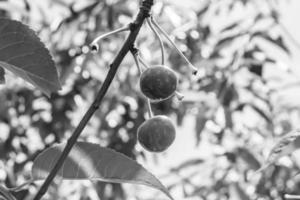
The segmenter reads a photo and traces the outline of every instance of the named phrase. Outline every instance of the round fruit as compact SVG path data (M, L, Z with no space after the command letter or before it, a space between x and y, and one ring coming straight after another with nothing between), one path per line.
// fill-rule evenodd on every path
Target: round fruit
M147 69L143 72L140 78L140 86L141 90L145 96L153 100L161 100L166 99L173 95L176 90L177 84L177 77L174 71L168 67L159 65L160 66L154 66Z
M161 152L167 149L173 142L175 138L176 133L175 128L171 120L167 117L162 115L157 115L159 116L154 116L153 118L149 119L142 123L137 132L138 136L138 140L141 145L147 150L153 152Z

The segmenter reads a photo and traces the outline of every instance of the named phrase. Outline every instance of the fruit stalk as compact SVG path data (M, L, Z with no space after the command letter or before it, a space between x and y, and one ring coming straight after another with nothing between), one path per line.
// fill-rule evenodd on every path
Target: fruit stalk
M138 60L144 67L145 68L147 69L151 67L141 58L142 57L138 55Z
M142 71L141 67L139 63L139 59L138 50L134 47L133 46L130 50L133 56L134 60L139 72L140 77L142 73ZM147 98L147 106L149 118L152 118L153 116L153 114L151 106L150 100L151 99Z
M165 52L163 42L159 34L153 25L151 20L149 18L145 21L147 21L147 23L151 29L153 31L159 42L161 51L161 65L164 65L165 61L165 55L164 50Z
M89 108L75 129L72 135L68 140L66 145L61 155L51 171L44 182L36 195L32 200L40 200L48 190L49 186L62 166L85 126L86 126L88 122L95 112L100 106L103 98L112 82L121 63L128 52L133 45L144 21L148 16L149 18L149 13L153 4L153 0L144 0L141 6L138 14L135 20L130 26L130 33L119 52L110 66L110 69L94 101Z
M147 105L149 118L150 120L153 116L153 111L152 113L151 103L149 98L147 98Z
M152 23L164 36L172 45L177 51L180 55L187 63L189 67L190 68L191 68L193 74L196 75L198 71L199 70L195 67L194 66L186 57L180 50L175 43L168 35L159 25L154 19L152 16L151 19L150 17Z
M130 25L124 27L123 28L117 29L113 31L107 33L99 36L93 40L94 41L90 44L91 48L92 51L96 51L96 53L99 49L99 47L98 42L104 38L114 34L126 31L129 31L130 29Z

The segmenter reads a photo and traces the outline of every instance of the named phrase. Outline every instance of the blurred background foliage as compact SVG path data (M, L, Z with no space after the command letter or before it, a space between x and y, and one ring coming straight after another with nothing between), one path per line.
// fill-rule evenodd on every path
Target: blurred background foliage
M185 95L183 102L174 98L158 103L152 104L154 113L168 115L177 125L177 138L174 145L164 153L155 155L145 152L136 142L136 129L147 117L146 103L138 87L138 73L130 53L124 60L115 79L100 108L85 129L80 139L86 141L96 142L103 146L115 149L138 161L160 178L176 199L225 200L271 199L284 200L284 194L300 194L300 181L298 175L300 165L297 152L281 159L262 174L254 175L254 171L259 168L277 139L297 127L300 121L299 104L295 90L299 85L299 76L289 60L293 57L290 45L298 46L281 20L280 4L290 4L272 0L191 0L179 1L156 0L152 14L199 70L198 76L192 76L184 61L180 58L175 50L166 42L167 64L177 72L180 80L179 91ZM0 182L9 187L14 187L29 179L33 159L43 150L53 144L67 139L87 109L104 79L110 64L126 36L123 32L102 41L99 54L88 53L88 45L96 36L129 24L139 9L139 1L119 0L86 1L72 0L0 0L0 16L22 21L32 27L50 50L57 65L63 89L49 99L40 92L8 72L6 74L6 84L0 86L0 159ZM56 180L44 199L105 200L132 199L164 199L156 191L140 186ZM159 64L160 60L159 42L145 24L138 38L137 45L143 58L152 65ZM19 199L31 199L38 187L39 182L14 194Z

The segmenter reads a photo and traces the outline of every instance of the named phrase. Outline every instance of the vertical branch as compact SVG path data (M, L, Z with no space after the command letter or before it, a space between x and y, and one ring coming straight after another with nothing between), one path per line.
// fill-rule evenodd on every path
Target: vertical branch
M47 191L49 186L62 166L81 133L84 128L97 109L100 107L102 100L112 82L121 63L135 41L137 36L144 21L149 15L150 10L153 4L153 0L144 0L141 6L138 14L135 20L130 26L130 33L119 52L114 60L110 66L110 69L105 79L103 84L98 92L94 101L89 108L78 125L75 129L72 135L69 139L61 155L51 171L41 187L36 195L33 200L40 200Z

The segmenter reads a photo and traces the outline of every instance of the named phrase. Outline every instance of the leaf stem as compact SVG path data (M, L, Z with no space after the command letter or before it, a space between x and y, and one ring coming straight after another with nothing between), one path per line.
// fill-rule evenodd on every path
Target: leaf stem
M94 101L89 108L75 129L72 135L68 140L66 145L61 155L39 190L33 200L40 200L44 195L47 191L51 183L62 166L81 133L90 119L98 108L99 108L104 97L115 76L118 69L121 63L135 41L137 36L144 21L149 15L150 10L153 4L153 0L144 0L141 6L138 14L135 20L130 27L130 33L119 52L110 66L110 69Z
M165 61L165 54L164 45L162 40L159 34L153 25L151 20L148 18L146 19L147 23L152 31L153 31L159 42L161 51L161 65L164 65Z
M175 43L169 36L160 26L154 19L155 18L151 17L151 21L153 24L164 36L172 45L177 51L180 55L187 63L189 67L190 68L191 68L193 74L196 75L198 70L186 57L177 46Z

